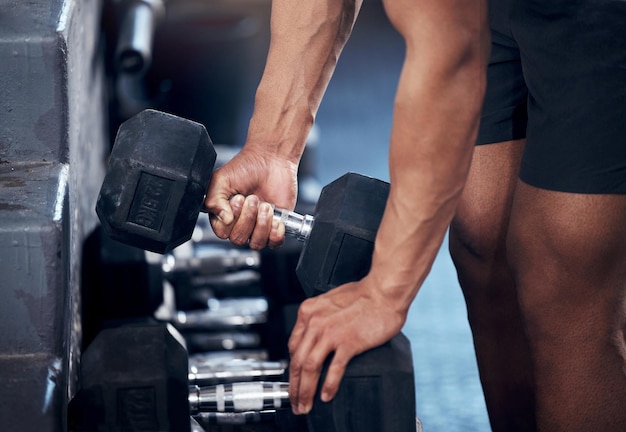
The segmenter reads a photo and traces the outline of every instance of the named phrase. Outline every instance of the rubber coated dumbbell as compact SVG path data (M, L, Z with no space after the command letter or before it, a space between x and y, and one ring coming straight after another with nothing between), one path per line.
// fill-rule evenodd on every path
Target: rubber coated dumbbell
M96 211L106 232L116 240L143 249L163 254L169 251L190 239L198 217L216 159L216 151L203 125L180 117L149 109L143 111L124 122L118 130L96 206Z
M339 392L332 403L323 404L318 400L307 418L293 416L289 410L288 385L281 381L249 381L250 377L281 379L277 374L262 372L248 375L246 382L231 382L234 377L244 380L246 374L239 372L231 374L228 367L223 368L227 379L215 384L215 375L210 378L212 386L198 386L188 379L194 377L181 335L169 325L153 323L139 323L103 330L86 349L81 357L80 390L69 405L69 430L73 432L94 431L190 431L190 416L203 425L262 422L271 424L273 432L330 432L367 431L386 432L415 430L415 423L412 379L407 380L409 362L397 352L407 353L408 344L405 338L397 338L388 344L357 357L350 363ZM390 398L388 394L397 394L399 398ZM411 400L411 404L402 402L402 398ZM387 374L381 374L381 368L387 370Z
M196 386L187 379L193 375L189 369L189 361L182 336L170 325L155 323L140 323L102 330L86 349L81 357L80 390L70 404L69 418L70 432L93 431L155 431L186 432L190 430L190 416L205 424L217 424L245 420L249 422L263 421L273 424L276 432L305 430L294 426L298 420L289 412L288 383L281 381L246 381L222 383L208 386ZM245 378L244 374L238 373L239 378ZM233 374L227 373L231 380Z
M199 290L194 285L199 278L204 285L205 280L211 278L211 286L223 286L222 291L238 293L245 290L237 284L227 285L228 279L240 274L254 273L260 267L260 253L244 248L220 247L228 245L207 245L200 250L189 252L187 256L161 255L155 254L112 240L98 225L84 242L82 260L83 266L81 299L83 310L82 316L83 344L88 344L107 323L152 316L158 308L169 313L168 317L158 317L181 327L193 325L224 328L229 322L229 315L237 315L237 319L244 319L246 323L262 322L268 313L255 303L245 305L246 311L237 311L236 306L241 299L232 300L226 312L224 302L213 301L213 309L220 305L219 315L207 309L207 303L214 295L199 296L192 307L186 308L184 303L192 303L192 294ZM178 310L164 309L163 293L166 280L175 288L176 308L189 310L188 314L179 314L186 320L180 323Z
M95 209L106 231L113 239L144 249L164 254L190 238L200 212L203 208L203 200L215 162L216 154L208 134L202 125L189 120L154 110L145 110L120 125L106 174ZM367 273L373 249L373 242L388 195L389 183L354 173L348 173L323 188L317 204L315 217L275 208L274 217L283 222L286 228L286 234L305 242L298 266L299 278L305 283L304 288L308 296L345 282L359 279Z
M203 125L155 110L144 110L122 124L118 130L96 206L96 211L107 233L114 239L143 249L164 253L190 239L204 198L216 158L216 152Z

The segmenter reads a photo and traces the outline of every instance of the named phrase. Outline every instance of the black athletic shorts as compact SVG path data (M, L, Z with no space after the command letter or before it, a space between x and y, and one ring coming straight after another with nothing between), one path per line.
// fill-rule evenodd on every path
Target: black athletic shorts
M626 0L490 0L490 13L492 36L492 47L487 90L477 144L497 143L527 137L520 174L521 180L536 187L564 192L626 194Z

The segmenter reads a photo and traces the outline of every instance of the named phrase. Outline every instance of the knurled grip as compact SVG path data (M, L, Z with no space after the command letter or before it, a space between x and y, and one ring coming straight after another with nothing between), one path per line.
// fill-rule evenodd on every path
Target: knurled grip
M282 222L285 226L285 235L296 238L299 241L304 242L308 237L311 231L313 220L314 222L314 217L310 215L303 215L283 209L274 208L274 219Z

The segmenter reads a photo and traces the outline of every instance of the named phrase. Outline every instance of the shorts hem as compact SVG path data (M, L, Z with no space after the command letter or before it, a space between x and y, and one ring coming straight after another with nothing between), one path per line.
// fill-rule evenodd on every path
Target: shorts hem
M580 172L572 173L561 173L558 175L552 170L534 167L527 163L522 163L519 175L520 180L528 185L542 189L558 192L583 194L592 195L626 195L626 170L622 173L610 175L606 174L601 176L582 176Z

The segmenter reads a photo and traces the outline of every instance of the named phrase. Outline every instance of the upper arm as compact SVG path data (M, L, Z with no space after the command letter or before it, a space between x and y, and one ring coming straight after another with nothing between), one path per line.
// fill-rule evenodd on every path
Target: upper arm
M421 59L428 59L432 67L438 64L456 67L469 60L477 60L485 62L489 49L489 33L487 11L487 0L384 0L384 6L390 21L403 37L406 43L407 51L407 60L411 60L414 55L419 55Z
M391 22L403 37L406 44L406 52L395 100L390 152L390 173L397 187L403 184L400 178L405 179L407 187L412 188L419 181L424 183L422 194L435 197L440 190L448 190L455 194L459 191L468 166L479 122L486 81L486 67L490 45L488 21L487 0L384 0L385 9ZM459 173L455 179L449 172Z

